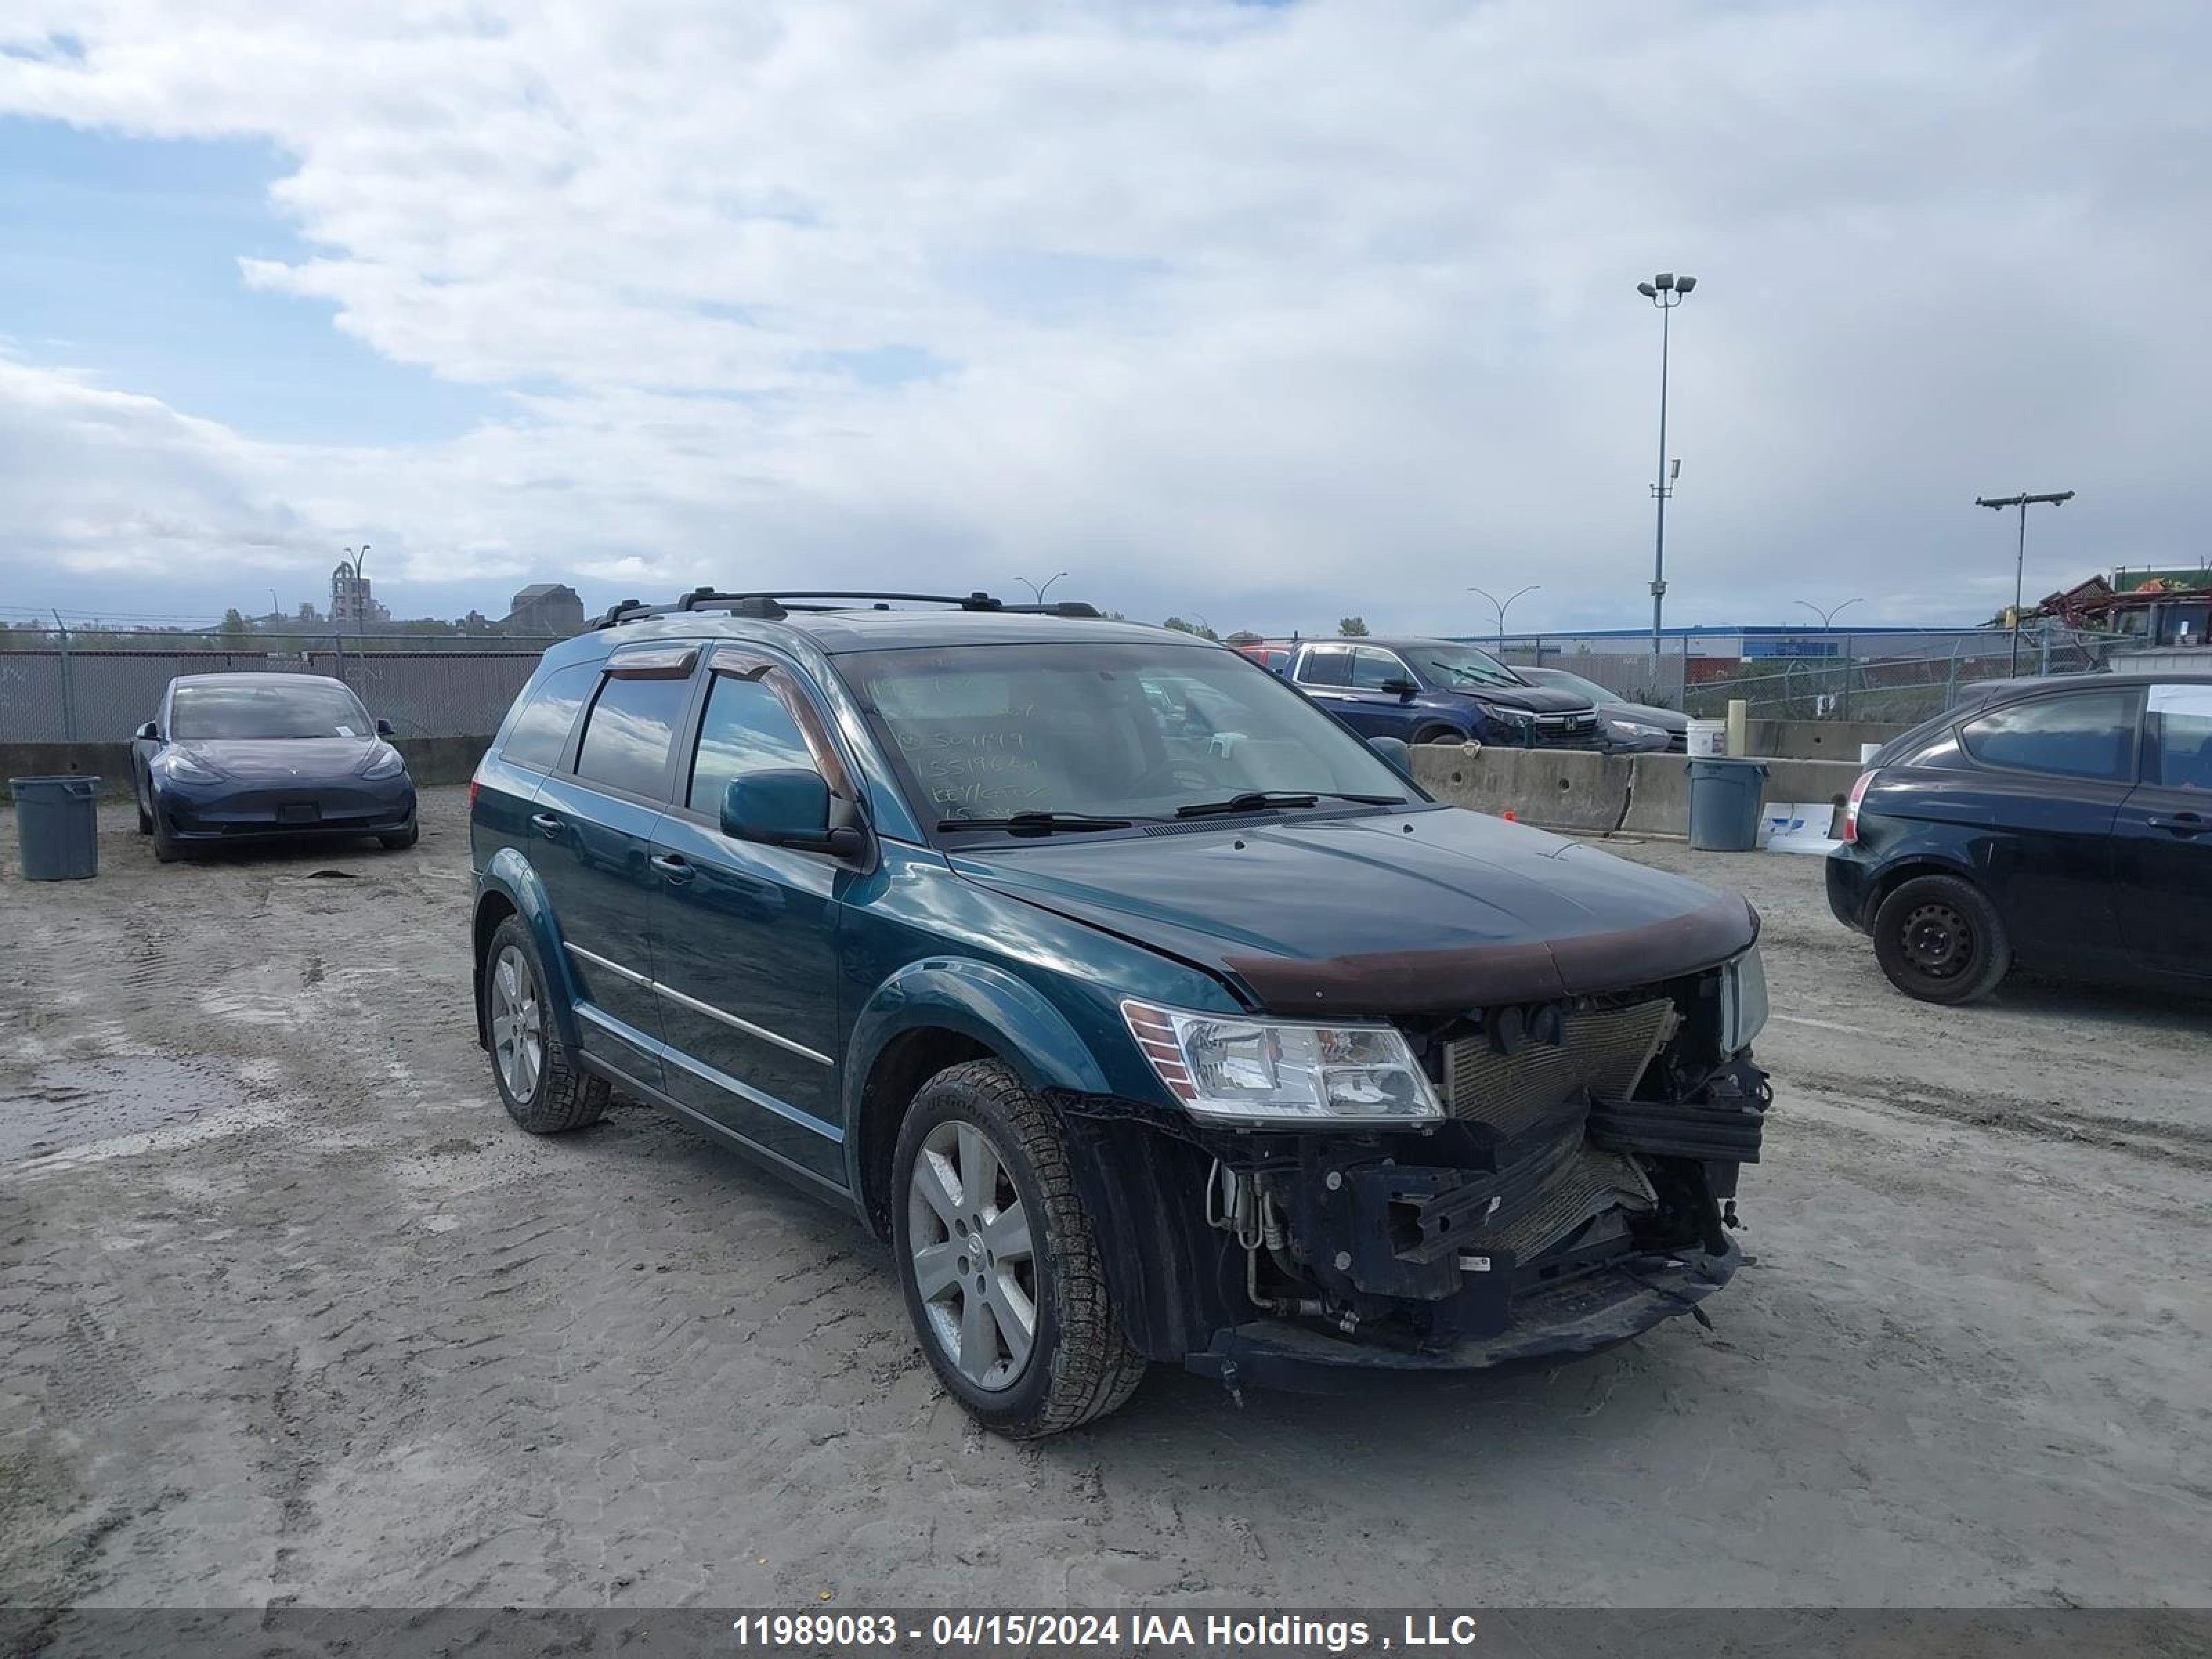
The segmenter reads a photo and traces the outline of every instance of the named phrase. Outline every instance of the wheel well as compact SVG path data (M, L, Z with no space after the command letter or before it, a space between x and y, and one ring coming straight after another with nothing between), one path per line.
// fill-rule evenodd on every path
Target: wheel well
M477 908L472 925L472 995L480 1046L488 1046L483 999L483 965L492 936L504 919L517 913L515 905L503 895L495 892L488 894Z
M862 1091L859 1125L863 1202L866 1219L879 1238L889 1241L891 1232L891 1178L893 1157L901 1121L920 1088L936 1073L966 1061L998 1057L988 1045L973 1037L947 1029L930 1027L907 1030L890 1041L877 1056Z
M1423 726L1416 733L1413 742L1419 744L1464 741L1464 734L1458 729L1444 723Z
M1947 876L1973 882L1972 874L1954 866L1932 860L1916 860L1901 864L1882 873L1872 886L1867 899L1864 915L1866 924L1870 929L1881 906L1896 889L1908 881L1924 876Z

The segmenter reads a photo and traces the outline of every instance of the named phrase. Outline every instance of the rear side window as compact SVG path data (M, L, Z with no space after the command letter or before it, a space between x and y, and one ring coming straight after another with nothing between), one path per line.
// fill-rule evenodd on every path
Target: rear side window
M586 726L575 769L579 778L634 794L660 797L674 732L690 696L689 678L609 678L593 705Z
M577 715L600 672L598 664L586 664L557 671L541 683L514 720L501 752L502 759L514 764L544 773L557 766Z
M1960 730L1968 752L1982 764L2094 780L2124 781L2130 775L2138 692L2131 689L2079 693L2038 699L2006 707L1966 722Z
M788 705L768 681L775 671L751 679L718 673L712 678L687 798L690 810L712 817L718 815L728 785L738 778L762 770L785 769L816 770L816 763Z
M1300 684L1348 688L1352 684L1352 652L1346 648L1321 648L1309 651L1301 660L1296 677Z
M2149 748L2152 772L2145 781L2175 788L2187 788L2212 792L2212 685L2155 685L2149 693Z

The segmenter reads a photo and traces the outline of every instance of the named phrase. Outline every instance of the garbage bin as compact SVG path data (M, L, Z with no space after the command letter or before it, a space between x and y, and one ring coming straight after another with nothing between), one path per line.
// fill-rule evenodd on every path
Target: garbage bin
M15 803L21 865L26 880L52 881L94 878L97 869L97 797L100 780L96 776L74 775L10 778L9 784Z
M1760 761L1739 758L1698 757L1687 762L1690 781L1689 842L1692 849L1749 851L1755 848L1768 768Z

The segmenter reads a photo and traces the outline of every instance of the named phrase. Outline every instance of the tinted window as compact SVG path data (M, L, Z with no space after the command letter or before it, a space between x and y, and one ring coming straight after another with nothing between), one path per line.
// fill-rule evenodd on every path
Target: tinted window
M690 680L669 678L608 678L591 711L577 761L576 774L583 779L638 794L659 796L674 732L690 694Z
M2136 727L2136 691L2116 690L2042 698L2001 708L1966 723L1960 730L1969 754L1984 764L2094 779L2124 780L2129 776Z
M170 738L181 740L270 739L320 738L368 738L374 730L359 700L345 687L304 678L296 684L222 682L179 684L172 696Z
M2171 787L2212 791L2212 685L2157 685L2149 693L2150 745L2153 775L2146 781Z
M538 771L551 771L557 764L580 708L599 674L598 664L576 665L556 672L541 684L516 717L501 750L503 760Z
M758 770L793 768L815 771L815 762L788 708L764 678L750 680L719 674L712 677L687 799L690 810L715 817L730 781Z
M1348 687L1352 683L1352 652L1346 648L1316 648L1307 652L1300 661L1296 678L1302 684L1318 686Z
M1386 681L1410 678L1407 670L1393 653L1376 647L1358 647L1353 653L1352 684L1357 689L1380 690Z

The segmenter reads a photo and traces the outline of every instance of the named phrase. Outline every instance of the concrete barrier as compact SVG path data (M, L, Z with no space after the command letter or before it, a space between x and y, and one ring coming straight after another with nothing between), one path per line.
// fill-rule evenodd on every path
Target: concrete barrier
M1630 758L1595 753L1443 744L1416 745L1413 752L1415 779L1442 801L1499 816L1510 810L1519 820L1547 828L1609 834L1619 827L1629 798Z
M1666 754L1634 756L1628 799L1618 827L1625 833L1686 836L1690 793L1686 757ZM1860 771L1855 757L1848 763L1755 756L1769 769L1764 795L1765 801L1796 803L1826 799L1839 810Z
M1784 720L1753 718L1746 722L1746 754L1759 757L1773 757L1856 763L1863 744L1882 744L1910 729L1904 724L1834 720Z
M131 744L125 742L100 743L0 743L0 792L6 789L6 779L15 776L98 775L103 798L128 799L131 793ZM489 735L434 737L402 736L392 740L404 757L415 781L422 787L467 781L490 742Z

